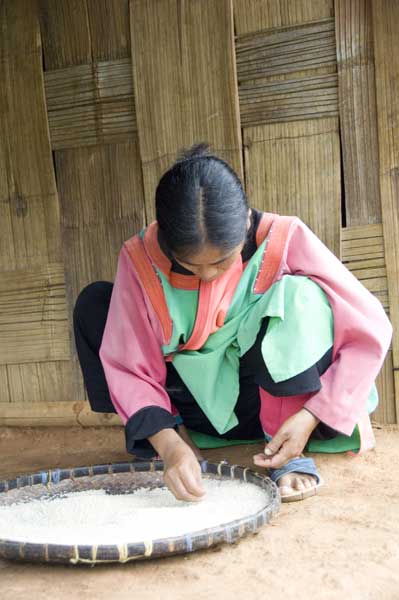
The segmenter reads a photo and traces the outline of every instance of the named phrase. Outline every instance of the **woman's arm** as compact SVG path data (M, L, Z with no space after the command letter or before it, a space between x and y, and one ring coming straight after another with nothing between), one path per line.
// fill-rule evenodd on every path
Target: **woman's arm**
M372 386L382 366L392 338L392 326L379 300L360 283L356 278L313 232L304 222L297 218L292 224L280 272L308 276L320 285L328 295L334 317L334 347L332 364L320 378L322 389L316 393L306 402L305 407L320 420L343 434L351 435L356 424L366 404Z
M145 302L144 296L124 246L118 258L118 265L105 328L99 353L109 390L111 400L124 424L127 450L132 453L136 439L148 439L165 462L164 477L169 488L179 500L199 500L204 493L201 483L201 471L198 461L199 456L186 438L186 428L179 428L179 434L174 430L175 424L171 402L165 389L166 377L166 368L161 346L163 342L161 330L158 320L149 303Z
M162 342L162 334L155 315L151 313L151 308L146 304L141 287L137 279L126 249L122 247L119 255L116 275L107 318L99 354L107 382L112 403L126 427L128 452L133 448L134 439L144 439L165 427L174 427L175 423L170 399L165 389L166 367L161 348Z

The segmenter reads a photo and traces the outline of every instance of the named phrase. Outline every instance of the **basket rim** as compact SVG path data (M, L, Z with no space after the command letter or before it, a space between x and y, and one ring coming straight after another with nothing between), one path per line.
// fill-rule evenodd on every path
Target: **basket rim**
M280 510L281 498L277 485L267 476L256 472L249 468L234 464L230 465L225 460L215 463L206 460L201 462L202 473L226 480L235 479L251 483L265 490L269 497L269 502L255 513L225 523L179 535L119 544L63 544L19 541L0 537L0 559L36 562L83 564L93 565L100 563L124 562L188 552L210 547L222 542L233 543L249 533L255 533ZM104 463L80 467L51 469L34 473L20 475L12 479L0 480L0 496L12 490L39 485L52 485L66 479L74 480L79 478L110 474L163 471L163 460L156 459L145 461L128 461L117 463Z

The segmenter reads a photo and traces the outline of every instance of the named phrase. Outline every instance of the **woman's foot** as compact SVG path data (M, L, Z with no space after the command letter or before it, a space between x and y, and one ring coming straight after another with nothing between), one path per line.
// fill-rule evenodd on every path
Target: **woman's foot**
M275 482L279 489L283 503L304 499L317 493L317 489L323 485L324 483L318 472L315 464L312 458L303 456L303 454L290 460L286 464L279 468L271 468L266 466L267 473L271 479ZM254 463L259 466L264 466L265 458L264 454L258 454L254 456Z
M310 489L316 487L317 483L317 479L314 476L302 473L291 472L279 478L277 484L279 488L282 497L287 496L297 492L302 492Z

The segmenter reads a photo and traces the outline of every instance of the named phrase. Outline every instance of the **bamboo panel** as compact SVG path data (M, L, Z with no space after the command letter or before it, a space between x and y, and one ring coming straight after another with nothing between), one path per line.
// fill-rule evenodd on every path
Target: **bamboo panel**
M65 360L70 357L69 344L69 334L67 316L63 263L51 263L46 266L25 271L21 270L3 272L0 279L0 337L2 341L0 348L0 364L10 364L52 360Z
M254 79L282 73L293 73L326 65L336 65L335 33L334 20L329 18L328 20L295 28L281 29L274 31L264 31L236 38L237 70L239 83L250 79Z
M379 299L389 316L388 288L387 273L385 261L385 257L383 233L383 229L381 224L372 224L365 226L359 226L347 227L342 229L342 261L349 270L360 280L363 285Z
M379 224L371 224L359 226L346 227L342 229L342 242L348 242L353 241L357 239L366 240L370 240L365 243L371 243L371 238L381 238L383 235L383 231L382 224L378 223Z
M0 365L0 403L8 403L11 402L10 392L9 387L8 380L7 365ZM1 404L0 405L0 414L1 412Z
M388 284L386 267L382 224L369 224L371 225L347 227L342 229L342 260L345 265L358 279L365 287L379 299L388 316L390 315L388 293ZM380 400L378 408L373 414L373 419L378 422L385 423L397 423L396 415L392 355L392 351L389 351L376 381ZM378 258L373 258L378 253Z
M30 363L7 366L9 385L12 392L12 401L11 405L20 405L24 402L24 406L35 403L48 402L52 404L56 404L61 401L65 401L69 404L72 399L84 399L84 394L75 395L75 387L73 368L73 362L69 360L65 361L59 361L35 363ZM0 405L0 414L4 415L4 405ZM80 387L83 389L83 383Z
M236 53L241 121L243 127L265 123L279 122L338 115L338 103L334 19L300 27L258 32L236 38Z
M47 426L60 426L64 427L77 426L87 427L96 426L124 426L119 416L113 413L98 413L92 412L87 402L76 401L66 402L60 401L58 402L34 402L30 404L22 402L5 404L0 407L0 427L13 426L25 427L30 426L40 427Z
M234 0L234 12L236 33L239 35L263 29L295 25L330 17L334 15L333 0Z
M55 69L74 65L91 63L92 54L90 35L90 28L86 0L40 0L40 24L44 55L44 70Z
M322 75L290 79L281 81L261 83L256 85L239 85L239 92L241 123L243 127L276 122L284 122L302 119L320 118L338 115L338 103L337 80L336 75Z
M130 59L123 59L100 62L90 65L82 65L45 72L45 86L51 142L53 150L72 147L131 140L137 128L133 92L132 72Z
M61 0L40 0L41 13L40 18L44 52L45 70L51 70L76 65L88 64L95 61L125 58L130 55L129 10L128 0Z
M335 0L337 49L339 89L340 131L341 131L345 193L346 226L382 222L378 174L378 150L372 31L371 14L371 0Z
M62 222L66 273L69 307L72 308L81 289L90 282L97 280L114 280L117 258L123 242L139 230L144 224L143 190L137 140L120 144L99 146L56 151L55 156L62 213Z
M379 423L398 423L395 401L395 388L393 370L392 351L388 351L387 355L381 370L376 380L379 397L379 404L372 416L373 420Z
M399 68L399 4L391 0L384 1L376 0L372 3L372 12L375 58L378 137L379 142L380 190L385 249L386 268L387 268L390 317L394 330L392 350L395 387L396 413L399 417L399 106L398 102L399 94L399 80L398 76Z
M267 211L290 215L297 215L309 226L338 257L340 256L341 202L339 137L337 118L315 120L276 124L245 128L244 133L246 187L251 205Z
M59 224L59 209L48 134L43 83L41 50L35 2L28 3L18 0L13 2L9 0L1 4L3 59L0 63L0 108L2 135L0 141L0 178L3 182L1 189L2 238L0 260L0 271L22 269L62 260Z
M128 57L130 56L130 37L129 14L129 0L86 0L88 17L90 28L90 35L92 50L92 61L113 60Z
M42 67L42 50L40 42L38 15L39 10L37 1L9 0L1 4L2 40L2 60L0 64L0 124L2 135L0 142L0 204L1 234L0 238L1 328L0 362L4 363L1 368L0 400L3 404L16 401L19 397L20 386L13 375L17 370L24 373L23 385L27 391L36 389L37 372L44 369L57 369L58 362L41 363L37 361L69 358L69 335L65 320L65 301L62 297L63 271L58 199L54 176L46 113ZM49 391L54 398L54 388Z
M337 78L334 72L336 67L334 28L333 20L299 28L280 31L274 34L266 33L237 40L236 46L237 54L241 119L244 126L260 124L264 122L295 120L299 118L313 118L337 114ZM136 127L130 59L104 61L96 64L75 66L45 73L46 93L50 131L53 149L81 146L100 143L109 143L130 139ZM323 62L320 44L328 47L328 60ZM284 75L295 71L295 77L287 79ZM254 63L262 66L258 72L253 71ZM325 73L321 72L321 64L329 66ZM298 69L306 69L300 78Z
M241 140L234 50L232 0L211 0L179 2L175 0L167 0L156 3L156 18L154 18L154 4L145 0L133 0L131 4L131 19L132 53L137 119L143 172L147 217L150 221L154 216L154 196L157 183L162 173L176 159L176 153L180 148L201 140L209 141L213 150L230 163L237 173L242 177Z
M126 72L126 64L130 51L130 43L127 0L115 1L107 0L76 2L69 0L60 3L49 0L43 3L42 34L44 41L44 56L46 69L56 69L60 71L46 73L47 90L50 94L49 109L50 127L55 140L57 177L62 203L61 219L69 320L71 324L73 306L82 287L94 280L114 280L116 261L122 243L142 226L144 218L141 170L138 155L137 140L134 134L134 108L131 73ZM75 349L73 336L71 336L72 391L68 398L82 399L87 397ZM92 144L91 147L71 149L82 144Z

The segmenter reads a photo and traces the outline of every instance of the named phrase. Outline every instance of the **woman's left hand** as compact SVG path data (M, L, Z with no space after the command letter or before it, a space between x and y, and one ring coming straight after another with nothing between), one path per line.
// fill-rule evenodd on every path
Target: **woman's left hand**
M254 463L259 466L269 468L280 468L290 460L299 456L302 452L312 432L320 421L315 416L303 408L287 419L275 434L273 438L265 447L264 452L253 456Z

